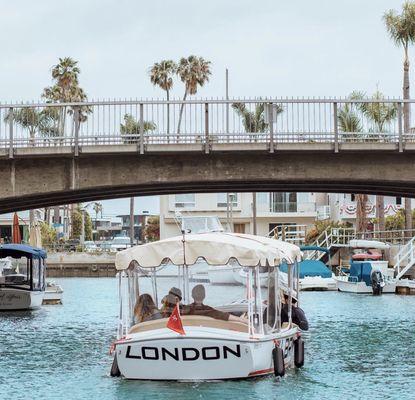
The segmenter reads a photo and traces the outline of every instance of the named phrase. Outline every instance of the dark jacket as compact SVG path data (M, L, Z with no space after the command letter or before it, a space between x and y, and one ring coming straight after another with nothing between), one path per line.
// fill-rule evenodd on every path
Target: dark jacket
M209 306L203 304L199 304L193 303L192 304L185 306L184 306L182 311L183 315L198 315L205 316L220 320L228 321L229 319L230 314L228 313L217 310Z
M300 307L292 306L292 322L297 325L300 329L305 331L309 329L309 327L307 319L304 312ZM288 322L288 306L287 304L283 304L281 311L281 323Z

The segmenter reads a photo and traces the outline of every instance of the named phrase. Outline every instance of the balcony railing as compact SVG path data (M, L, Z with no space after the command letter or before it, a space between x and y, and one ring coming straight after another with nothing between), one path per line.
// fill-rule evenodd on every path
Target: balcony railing
M137 146L137 151L143 153L151 146L197 145L207 153L214 146L237 144L265 145L271 153L278 148L278 144L332 144L334 151L339 151L341 146L373 143L396 146L399 151L404 151L406 143L415 143L413 111L409 126L404 126L403 113L412 109L415 100L388 99L379 101L367 100L323 99L294 99L259 98L253 99L212 100L204 99L181 101L142 100L120 101L97 101L82 103L28 104L0 104L0 149L7 149L11 158L15 149L32 147L51 148L71 146L76 156L82 146ZM369 113L367 109L380 112Z

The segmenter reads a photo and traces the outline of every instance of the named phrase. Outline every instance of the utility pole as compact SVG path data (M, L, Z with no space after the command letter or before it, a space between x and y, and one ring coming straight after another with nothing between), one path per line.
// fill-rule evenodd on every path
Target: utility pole
M132 247L134 244L134 222L134 197L131 197L130 200L130 241Z
M225 88L225 96L226 100L229 100L229 75L227 67L226 69ZM228 135L229 131L229 103L226 103L226 132Z
M253 234L256 235L257 235L257 203L256 192L252 192L252 212L253 230Z

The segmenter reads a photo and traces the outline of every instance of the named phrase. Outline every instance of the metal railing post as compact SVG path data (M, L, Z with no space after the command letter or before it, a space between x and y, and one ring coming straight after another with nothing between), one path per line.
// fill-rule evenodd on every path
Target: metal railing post
M208 103L205 103L205 154L209 154L210 150L209 135L209 110Z
M398 133L399 137L398 146L398 150L399 152L403 152L403 147L404 149L403 143L404 139L403 136L402 113L402 103L398 103Z
M79 109L77 106L74 111L74 156L77 157L79 156L79 132L80 124L79 113Z
M13 129L13 124L14 120L13 115L13 107L9 108L9 117L10 115L9 122L9 157L11 160L14 156L14 141L13 134L14 136Z
M334 136L334 152L337 153L339 152L338 130L338 106L337 102L334 102L333 105L333 116Z
M274 140L273 121L273 106L271 102L268 106L269 122L270 136L269 151L270 153L274 153Z
M140 154L144 154L144 104L142 103L140 103L140 117L139 136L139 152Z

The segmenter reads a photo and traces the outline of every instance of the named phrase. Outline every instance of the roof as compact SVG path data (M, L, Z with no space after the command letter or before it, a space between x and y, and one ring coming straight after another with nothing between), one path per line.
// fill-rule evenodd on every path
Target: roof
M9 256L13 258L20 258L25 256L29 256L39 258L46 258L48 253L42 249L36 248L29 245L21 244L4 244L0 246L0 258L4 258Z
M136 261L142 268L149 268L156 267L169 260L176 265L186 264L191 265L195 264L198 259L203 258L209 265L226 265L230 259L235 259L241 266L252 267L259 265L279 265L283 258L290 262L302 253L297 246L284 242L259 236L229 233L225 232L216 232L214 233L187 234L183 244L183 236L178 236L130 248L117 253L115 263L117 270L127 269L132 261Z

